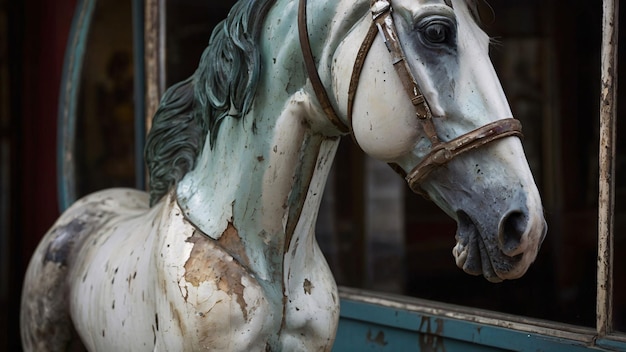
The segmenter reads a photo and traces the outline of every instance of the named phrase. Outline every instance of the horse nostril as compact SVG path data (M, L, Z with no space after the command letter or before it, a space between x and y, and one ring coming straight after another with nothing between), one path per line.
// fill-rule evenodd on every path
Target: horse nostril
M509 256L514 256L520 253L516 253L519 248L528 223L527 216L523 213L519 211L513 211L506 214L499 226L499 236L500 246L503 253Z

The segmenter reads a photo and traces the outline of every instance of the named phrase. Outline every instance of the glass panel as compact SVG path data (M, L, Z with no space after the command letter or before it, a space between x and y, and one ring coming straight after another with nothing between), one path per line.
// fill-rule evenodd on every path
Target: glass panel
M404 196L406 184L389 166L368 157L365 161L365 189L364 210L365 236L367 245L366 250L366 286L375 290L384 291L400 292L404 289L406 276L405 271L405 229Z
M97 3L87 43L81 86L81 91L76 130L76 150L77 194L81 196L100 189L119 186L134 187L135 182L134 175L134 128L132 28L131 2L126 0L97 1Z

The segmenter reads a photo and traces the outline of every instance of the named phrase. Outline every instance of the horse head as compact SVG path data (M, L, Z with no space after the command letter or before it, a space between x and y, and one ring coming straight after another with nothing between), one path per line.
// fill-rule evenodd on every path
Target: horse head
M456 246L452 249L457 265L467 273L481 275L493 282L517 278L523 275L536 257L547 230L540 197L521 144L521 125L513 116L489 56L489 38L478 25L475 4L470 0L390 0L368 1L354 5L345 1L336 8L337 13L354 13L355 21L341 40L329 38L338 42L333 51L322 54L317 70L321 81L332 81L331 88L320 88L309 65L312 86L327 115L337 114L332 120L339 130L351 131L354 141L370 156L389 163L406 178L412 189L427 196L457 222ZM329 33L340 32L350 21L334 21ZM361 10L369 5L370 16L363 19ZM329 91L327 102L320 90Z

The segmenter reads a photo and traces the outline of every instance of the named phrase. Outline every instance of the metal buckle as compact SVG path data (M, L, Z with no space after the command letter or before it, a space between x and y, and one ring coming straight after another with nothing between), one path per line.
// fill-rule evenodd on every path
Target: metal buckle
M374 20L375 20L382 15L386 13L391 11L391 5L390 1L386 0L377 0L379 1L374 1L371 6L371 12Z

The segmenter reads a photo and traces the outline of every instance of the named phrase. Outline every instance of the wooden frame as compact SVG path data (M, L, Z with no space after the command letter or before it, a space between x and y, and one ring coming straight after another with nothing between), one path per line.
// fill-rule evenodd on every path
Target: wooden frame
M597 330L599 337L604 337L613 332L613 264L615 189L616 128L617 106L617 76L618 26L619 13L618 8L619 1L611 0L603 0L603 9L602 62L601 66L602 78L600 105L600 142L599 155L600 165L599 188L598 253L597 278Z
M82 69L87 39L96 3L96 0L82 0L77 4L65 54L59 101L58 115L57 170L59 197L59 209L66 209L77 198L76 181L76 171L74 147L76 136L75 129Z
M156 111L161 97L165 89L166 76L165 69L166 52L165 51L165 28L166 24L165 7L165 0L145 0L145 23L144 40L145 50L144 57L146 90L145 103L145 127L146 133L151 129L152 117Z

